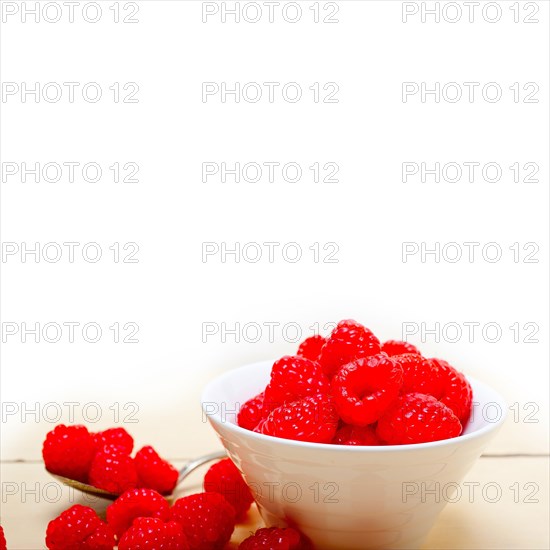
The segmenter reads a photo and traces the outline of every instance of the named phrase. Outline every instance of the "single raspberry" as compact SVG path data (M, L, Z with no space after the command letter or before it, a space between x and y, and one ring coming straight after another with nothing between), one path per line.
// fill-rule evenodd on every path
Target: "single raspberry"
M378 339L370 330L353 320L344 320L339 322L337 326L330 335L321 350L319 361L327 376L332 377L344 365L356 359L374 355L380 353L380 343Z
M328 393L330 389L330 382L318 363L298 356L284 356L273 364L270 381L265 391L264 404L270 411L288 402L292 402L308 396Z
M377 434L379 438L389 445L396 445L422 443L453 438L459 436L463 429L460 422L451 409L432 396L418 393L401 395L396 401L380 419L377 425Z
M96 450L99 451L107 445L114 445L123 448L128 454L132 453L134 442L132 436L123 428L119 427L117 428L112 428L93 434Z
M136 455L134 459L140 485L147 488L153 489L162 494L171 494L177 484L179 473L170 463L161 458L155 450L150 446L144 446Z
M332 399L325 395L318 395L304 398L277 408L271 412L262 426L262 434L281 438L320 443L330 443L335 435L338 424L338 417Z
M372 425L362 427L345 424L338 429L332 442L334 444L343 445L366 446L373 446L382 445L381 441L375 433L375 427Z
M403 367L403 385L401 389L402 394L416 392L431 395L438 399L442 392L442 383L440 370L434 362L425 358L418 354L408 353L394 356L391 358Z
M264 411L263 407L264 397L264 392L263 392L244 403L241 407L238 414L237 421L239 426L252 431L264 418Z
M253 497L240 472L232 461L228 457L211 466L205 475L204 480L204 490L210 492L214 492L222 494L233 507L236 513L237 519L242 519L250 507L253 501Z
M113 550L115 543L115 535L111 528L101 521L94 510L88 507L80 505L74 505L48 524L46 536L46 545L49 550Z
M129 490L116 499L107 509L106 514L108 524L113 528L119 537L132 525L134 519L140 517L148 517L157 518L166 522L169 518L169 505L165 498L155 491L151 489L142 488Z
M408 342L397 340L388 340L382 344L381 351L386 353L387 355L392 356L411 353L420 355L420 351L412 344Z
M252 535L243 541L239 546L239 550L303 550L309 547L299 532L292 528L282 528L272 527L270 528L260 528Z
M7 545L6 540L4 534L3 528L0 525L0 550L7 550Z
M442 389L440 395L433 395L437 398L451 409L459 419L463 426L469 421L472 409L473 394L471 386L463 374L458 371L447 362L440 359L430 359L439 369L442 383Z
M118 546L118 550L188 550L189 547L181 525L173 521L164 522L155 518L136 518L129 529L124 534L120 540Z
M85 426L78 425L68 426L61 424L48 433L44 442L42 452L46 468L49 472L69 478L84 482L88 480L88 474L95 451L95 447L93 437Z
M380 354L373 356L359 359L342 367L332 382L332 390L337 411L343 421L356 426L365 426L378 420L398 395L403 382L403 370L400 364L392 358L384 354Z
M297 355L313 361L318 361L321 349L326 342L326 338L320 335L315 335L305 339L299 346L296 356Z
M89 477L89 483L93 486L115 494L121 494L128 490L136 487L138 483L138 478L134 461L123 448L112 445L106 445L103 449L97 452L94 457L90 468Z
M170 519L179 523L183 529L191 550L221 550L230 539L235 525L235 510L220 493L206 492L181 498L176 501L170 511Z

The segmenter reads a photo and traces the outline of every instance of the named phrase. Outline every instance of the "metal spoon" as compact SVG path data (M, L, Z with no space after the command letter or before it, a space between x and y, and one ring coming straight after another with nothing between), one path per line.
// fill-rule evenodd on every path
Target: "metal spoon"
M48 472L54 477L63 484L87 494L92 495L111 500L117 499L120 495L106 491L85 483ZM226 451L217 451L197 458L190 461L179 470L178 485L192 472L199 467L209 462L227 457ZM171 498L171 495L166 495L166 498Z

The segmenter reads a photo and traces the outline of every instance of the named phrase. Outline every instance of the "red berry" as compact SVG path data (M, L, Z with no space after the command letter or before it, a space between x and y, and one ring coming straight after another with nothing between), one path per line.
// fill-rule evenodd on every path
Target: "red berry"
M441 402L448 406L455 414L461 422L463 426L467 423L470 417L472 408L473 394L471 386L463 374L458 371L447 362L440 359L432 359L431 361L439 368L442 386L440 395L433 395L439 398Z
M298 401L289 403L273 410L262 425L262 434L281 438L320 443L330 443L335 435L338 424L338 419L332 399L326 395L308 396Z
M396 340L388 340L382 344L381 351L386 353L387 355L392 356L411 353L420 355L420 351L412 344L404 341Z
M118 550L188 550L189 546L181 526L177 523L173 521L165 522L156 518L145 518L141 517L134 520L133 524L124 534L120 540L118 546Z
M328 393L330 389L330 383L319 364L313 361L297 356L284 356L273 364L270 381L265 391L264 404L271 410L288 402L292 402L308 396Z
M313 361L318 361L321 349L326 342L326 338L320 335L315 335L305 339L299 346L296 356L297 355Z
M140 485L147 488L153 489L162 494L171 494L177 484L179 473L170 463L161 458L155 450L150 446L144 446L136 455L134 459Z
M94 457L90 468L89 477L89 483L93 486L115 494L121 494L126 491L136 487L138 483L136 468L134 461L123 448L112 445L106 445L103 449L97 452Z
M106 514L108 523L115 531L119 537L131 526L135 518L142 517L148 517L157 518L166 522L169 518L169 505L165 498L155 491L150 489L141 488L127 491L115 500L107 509Z
M403 368L403 385L401 389L401 393L421 393L433 396L437 398L441 395L442 389L442 383L440 370L433 361L424 358L418 354L406 353L408 354L397 355L392 357L393 360L398 362Z
M48 524L46 536L46 545L49 550L113 550L115 543L115 535L111 528L101 521L93 509L80 505L74 505Z
M374 426L370 425L362 427L345 424L337 431L332 443L342 445L373 446L382 445L381 441L376 434Z
M380 343L378 339L371 331L355 321L351 320L345 320L339 322L337 326L328 338L321 351L319 361L328 377L332 377L344 365L356 359L371 356L380 353Z
M264 397L264 391L258 395L247 401L242 405L238 413L237 422L239 426L249 430L254 430L259 423L264 419L263 413L264 413L263 405Z
M413 393L400 396L379 421L377 427L377 436L389 445L396 445L422 443L453 438L459 436L462 431L462 427L459 420L454 414L452 410L432 396L418 393Z
M48 433L44 442L42 453L46 468L49 472L79 481L86 482L88 478L88 474L95 451L95 447L93 437L84 426L77 425L71 426L59 425Z
M181 498L176 501L170 511L170 518L181 525L191 550L221 550L230 539L235 525L235 510L220 493L207 492L207 493L196 494Z
M204 490L222 494L233 507L236 513L237 519L243 518L244 514L248 511L253 500L252 494L245 482L240 472L230 458L227 458L220 461L209 468L204 478Z
M112 428L93 434L96 450L99 451L107 445L114 445L123 448L128 454L132 453L134 442L130 434L123 428Z
M3 528L0 525L0 550L7 550L7 545L6 540L4 534Z
M301 550L307 547L300 533L296 530L292 528L282 528L272 527L258 529L255 533L243 541L239 546L239 550Z
M343 421L356 426L365 426L378 420L398 395L403 382L403 369L399 363L384 354L379 354L374 356L359 359L342 367L332 382L332 389L337 411Z

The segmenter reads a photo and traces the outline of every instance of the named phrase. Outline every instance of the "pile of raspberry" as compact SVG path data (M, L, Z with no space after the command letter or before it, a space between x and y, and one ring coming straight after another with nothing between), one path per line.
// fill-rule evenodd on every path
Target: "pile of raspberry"
M238 425L246 429L275 437L309 442L363 446L417 444L459 437L470 417L472 406L472 389L465 376L444 360L424 357L416 347L407 342L392 340L383 343L367 328L354 320L342 320L327 337L316 335L302 341L295 356L284 356L273 364L270 380L264 391L242 405L237 418Z
M46 536L46 545L49 550L112 550L117 546L118 550L221 550L227 546L237 522L244 519L254 498L239 471L230 459L225 459L211 466L204 478L204 492L180 498L172 505L158 492L151 489L137 488L126 491L106 509L106 521L102 520L92 508L80 505L74 505L48 524ZM293 528L262 528L239 545L242 550L310 550L309 541Z
M170 464L159 456L152 446L144 446L132 457L134 441L131 435L123 428L112 428L96 433L90 433L85 426L77 425L68 426L61 424L48 433L44 442L42 453L46 468L51 473L89 484L100 489L119 495L130 489L139 488L153 489L161 494L168 495L174 490L178 479L178 471Z

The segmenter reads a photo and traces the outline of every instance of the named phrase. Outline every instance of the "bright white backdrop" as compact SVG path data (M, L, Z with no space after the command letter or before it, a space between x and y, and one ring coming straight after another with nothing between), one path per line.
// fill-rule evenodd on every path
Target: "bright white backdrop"
M259 23L221 21L221 10L204 21L201 1L147 1L137 4L100 2L102 16L96 24L94 7L76 6L73 23L65 6L57 23L56 10L23 19L23 3L4 3L2 30L2 337L2 459L39 459L41 439L54 420L68 421L71 406L77 421L99 419L98 428L131 419L135 435L154 429L163 436L166 456L187 456L194 430L201 429L198 401L202 384L217 371L294 351L297 325L304 337L326 323L353 316L385 339L401 337L405 325L411 342L498 388L511 404L508 444L494 443L493 452L547 452L548 367L548 2L494 2L488 10L482 1L470 23L464 2L461 21L453 24L454 8L422 21L422 10L435 2L338 1L337 23L314 23L317 8L322 20L334 10L334 2L299 2L303 14L295 24L284 20L296 16L295 6L275 6L273 24L265 5ZM264 170L262 181L221 182L219 173L203 180L203 164L296 163L303 169L300 181L286 182L277 168L272 184ZM413 174L403 181L403 162L428 168L453 162L463 167L462 179L453 183L455 164L448 166L439 182ZM54 170L23 182L20 171L38 164L78 162L72 184L66 167L57 183ZM248 97L202 96L205 83L247 86ZM313 182L313 163L320 163L322 178L337 165L336 182ZM117 162L121 179L138 167L135 183L114 182ZM208 254L239 242L241 255ZM94 184L93 164L83 178L81 166L97 162L103 176ZM437 242L442 256L421 258L422 246L433 249ZM20 252L37 244L50 260ZM50 100L20 91L38 84ZM196 419L182 417L190 401L197 402ZM422 86L433 89L439 82L440 96L421 97ZM304 95L298 103L289 102L297 86L283 87L298 82ZM466 163L480 163L469 183ZM21 334L39 322L40 335ZM103 333L97 343L89 343L98 325ZM322 102L337 87L336 103ZM117 13L137 23L113 22ZM68 82L75 82L74 102L70 102ZM274 101L269 102L267 82L273 83ZM69 256L69 242L76 243L73 263ZM403 98L403 86L419 92ZM68 323L77 323L73 343ZM90 102L99 86L102 100ZM295 263L296 244L303 256ZM473 260L465 243L473 243ZM263 98L252 103L259 88ZM403 249L419 252L403 257Z

